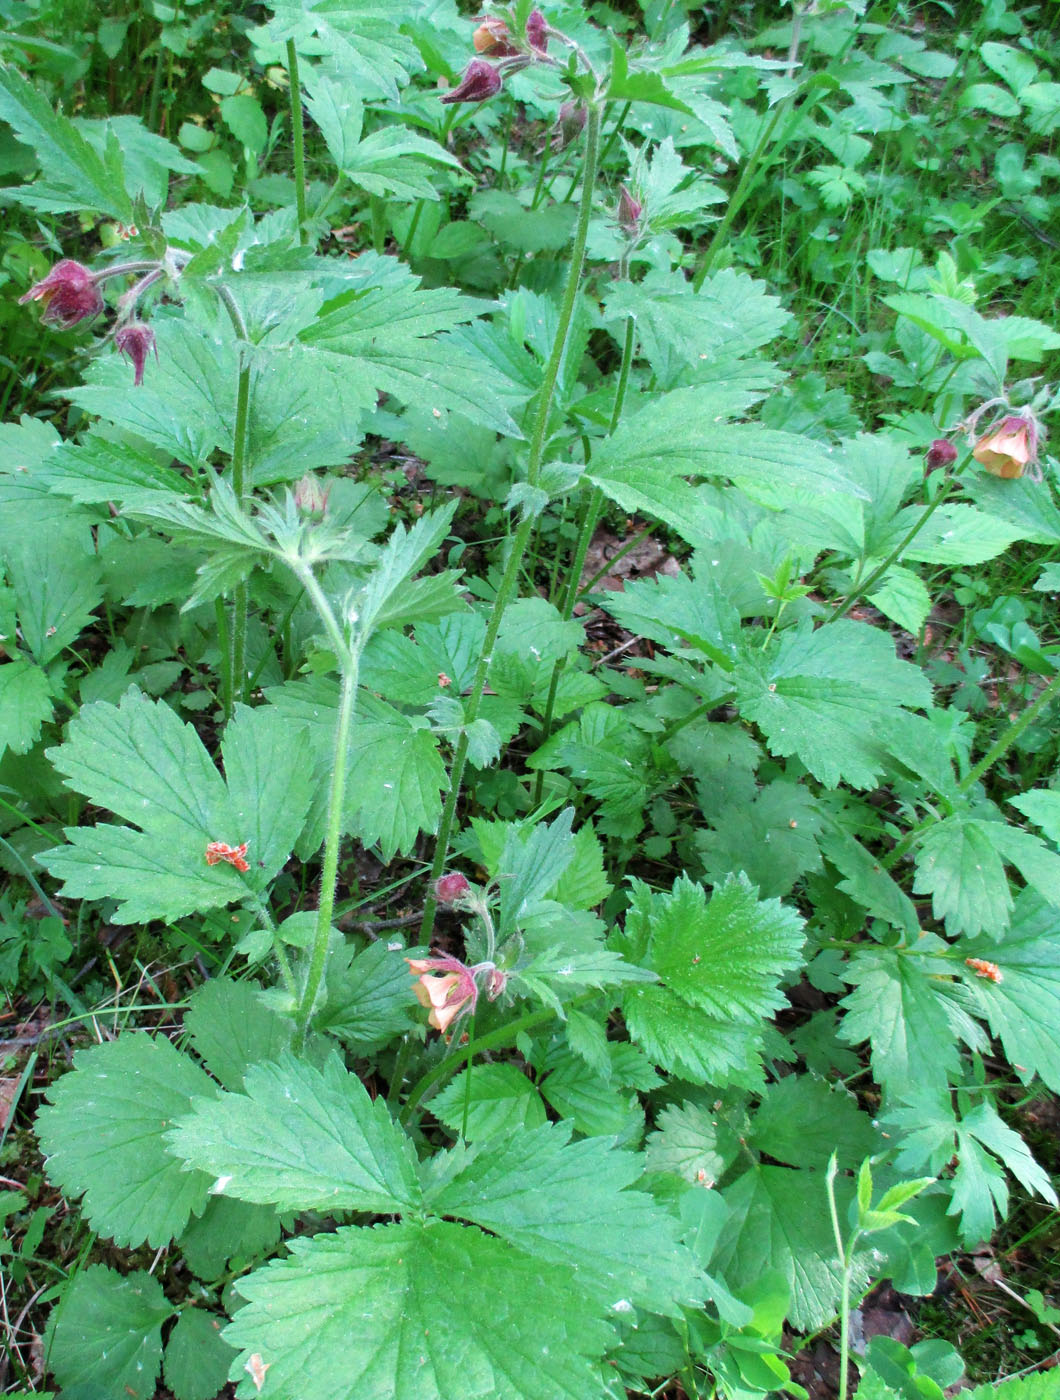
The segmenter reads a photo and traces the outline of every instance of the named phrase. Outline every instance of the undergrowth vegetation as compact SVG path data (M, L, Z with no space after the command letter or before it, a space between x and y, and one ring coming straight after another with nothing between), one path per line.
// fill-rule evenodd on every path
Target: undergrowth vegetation
M8 1027L0 1083L2 1386L66 1399L595 1400L806 1395L794 1356L822 1334L836 1344L838 1400L937 1400L961 1379L1002 1400L1055 1397L1055 1112L1060 1083L1059 509L1048 435L1060 378L1056 6L800 0L792 7L659 1L471 7L448 0L147 1L138 8L0 0L0 565L0 970ZM950 1315L993 1238L992 1276L1013 1310L993 1350ZM883 1283L917 1309L922 1341L870 1334L860 1300Z

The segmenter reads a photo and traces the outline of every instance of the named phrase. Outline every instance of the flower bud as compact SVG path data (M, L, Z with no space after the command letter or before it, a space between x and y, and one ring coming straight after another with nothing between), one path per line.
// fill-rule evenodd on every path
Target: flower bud
M587 119L587 108L582 102L572 100L563 103L559 110L552 140L552 146L555 151L561 151L579 136L585 127Z
M87 318L97 316L103 309L103 302L94 274L86 267L75 260L63 259L54 266L46 277L34 285L19 300L21 304L30 301L44 301L42 320L45 324L68 328Z
M440 877L436 882L434 892L435 898L439 904L452 905L466 897L470 891L470 885L466 878L460 872L451 872Z
M1007 415L978 439L973 448L973 456L989 473L1004 479L1017 479L1023 476L1028 467L1033 469L1037 461L1039 431L1036 419L1030 414Z
M617 214L617 220L620 228L629 235L635 235L639 229L639 222L643 207L641 202L634 198L624 184L619 187L621 191Z
M515 56L519 51L517 46L511 42L511 36L507 24L501 19L493 17L485 17L475 31L473 37L473 45L476 52L498 58Z
M447 104L484 101L496 95L503 83L499 71L489 63L480 59L475 59L469 63L458 86L441 97L441 103Z
M926 467L929 472L951 464L958 456L957 448L948 439L939 438L932 441L926 453Z
M131 362L134 368L134 386L142 385L145 365L149 353L153 351L157 361L157 349L154 335L149 326L139 321L133 321L123 326L116 331L114 338L115 346L121 354Z
M296 484L294 490L295 505L302 514L311 517L322 519L326 512L330 488L325 486L318 477L310 473L303 476Z
M533 49L541 53L547 52L548 42L548 23L540 10L534 9L530 14L526 23L526 38Z
M502 994L506 987L508 978L506 972L494 966L488 973L486 984L488 999L494 1001Z

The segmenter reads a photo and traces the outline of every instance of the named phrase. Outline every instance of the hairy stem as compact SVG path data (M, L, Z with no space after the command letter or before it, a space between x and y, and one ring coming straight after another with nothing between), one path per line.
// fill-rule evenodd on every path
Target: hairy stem
M445 867L468 751L467 728L477 718L494 646L504 612L514 592L534 522L529 516L520 523L513 539L504 574L494 600L481 653L465 709L465 728L456 745L450 775L450 784L442 814L420 936L422 943L430 942L437 908L432 889ZM597 170L601 121L600 107L594 104L588 111L580 209L571 249L568 278L560 311L555 340L545 369L528 455L527 478L531 487L538 484L555 390L565 353L581 278Z
M342 831L342 818L347 776L347 761L359 676L359 652L355 647L342 658L343 674L341 696L336 726L327 812L324 854L316 929L306 978L295 1014L298 1042L304 1043L325 970L337 889L339 851Z
M901 557L937 509L952 493L962 472L972 459L969 453L899 542L878 567L874 569L864 581L856 583L842 604L826 618L823 625L833 622L843 617L863 598L869 595L876 584Z
M307 215L307 198L304 147L304 132L297 50L293 39L288 39L286 45L286 55L289 83L289 95L292 129L292 140L298 233L298 242L303 245L309 240L306 227Z
M571 619L579 594L579 585L588 551L601 513L604 497L602 490L594 485L586 504L562 600L561 611L564 620ZM631 315L626 322L622 359L608 435L613 433L620 419L627 388L635 341L635 321ZM554 665L542 725L541 744L546 743L552 732L555 704L559 683L565 668L565 658L559 658ZM543 791L544 771L540 769L535 780L534 803L539 802Z

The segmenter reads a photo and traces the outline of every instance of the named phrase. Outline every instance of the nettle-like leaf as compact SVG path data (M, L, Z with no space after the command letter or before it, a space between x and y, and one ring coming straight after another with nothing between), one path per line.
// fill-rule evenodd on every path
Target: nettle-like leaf
M10 660L0 668L0 754L7 748L17 754L26 753L40 735L41 726L51 718L53 711L53 702L50 683L44 669L25 660Z
M53 1310L46 1349L48 1364L62 1387L62 1395L73 1400L96 1400L103 1395L127 1395L134 1400L149 1400L155 1393L162 1357L161 1328L173 1311L157 1279L140 1270L123 1276L98 1263L77 1271L59 1309Z
M84 707L70 724L68 741L48 754L68 785L137 827L107 825L66 829L69 846L53 848L39 857L46 868L64 882L64 893L84 898L112 897L122 901L114 917L118 923L175 917L240 900L249 890L262 891L285 864L302 828L311 798L311 753L307 737L270 707L238 710L221 743L228 777L227 786L194 730L162 702L151 701L133 687L117 706L100 702ZM229 863L206 864L206 845L219 841L234 847L247 842L250 871L240 875Z
M221 1338L220 1331L223 1319L201 1309L188 1307L182 1313L166 1342L164 1370L166 1384L178 1400L214 1400L224 1385L233 1359L233 1349Z
M846 1013L840 1027L840 1037L851 1045L870 1041L873 1070L879 1082L892 1093L902 1096L921 1084L927 1089L943 1088L958 1071L960 1060L957 1033L962 1028L968 1039L975 1039L974 1024L945 993L954 964L932 955L944 948L938 939L923 938L920 945L870 948L854 953L842 976L857 988L841 1003Z
M383 1105L333 1058L319 1071L288 1056L246 1072L245 1092L199 1102L167 1138L173 1152L214 1179L214 1192L295 1209L352 1209L407 1216L403 1224L344 1230L292 1244L292 1256L249 1276L238 1287L248 1300L224 1338L243 1352L231 1369L242 1394L253 1394L243 1372L254 1354L264 1369L263 1395L298 1393L314 1400L351 1386L364 1396L444 1400L456 1386L496 1400L604 1396L597 1361L613 1336L606 1315L641 1303L667 1313L703 1298L698 1270L677 1239L677 1225L645 1194L629 1189L640 1173L640 1160L599 1138L571 1144L569 1126L545 1124L486 1141L478 1152L459 1147L417 1168L415 1150Z
M82 1208L93 1229L130 1248L146 1243L159 1248L180 1232L193 1214L200 1215L207 1203L210 1178L199 1171L186 1171L164 1148L161 1129L189 1109L193 1100L202 1103L217 1091L209 1077L163 1037L127 1033L119 1039L80 1051L74 1056L74 1072L61 1077L49 1092L51 1102L38 1113L37 1130L50 1178L71 1198L83 1194Z
M273 1063L251 1066L244 1074L244 1092L201 1102L169 1136L170 1150L214 1177L213 1192L256 1203L271 1203L283 1209L351 1209L391 1213L419 1205L420 1193L411 1143L392 1121L382 1100L372 1101L358 1078L348 1074L333 1055L320 1071L288 1054Z
M131 224L134 220L133 206L125 187L121 147L114 136L107 144L102 157L70 120L56 113L43 93L26 81L14 68L0 65L0 118L10 125L18 138L34 149L45 180L4 190L5 196L51 211L90 210Z
M836 1254L822 1174L764 1164L745 1173L723 1193L731 1212L709 1266L720 1272L731 1289L749 1288L760 1278L764 1260L787 1277L791 1292L790 1321L799 1331L814 1331L833 1319L842 1293L843 1270ZM867 1256L858 1255L853 1268L854 1288L863 1287L870 1277ZM837 1184L841 1220L853 1191L851 1182L841 1179Z
M1060 857L1032 834L1000 821L979 819L966 812L955 812L927 830L917 845L915 893L931 893L935 917L945 920L947 932L974 936L987 930L1000 939L1009 925L1013 902L1004 864L1014 864L1029 884L1054 907L1060 906Z
M757 1071L762 1022L785 1002L778 985L782 976L799 965L803 936L802 919L778 900L758 901L757 892L744 877L731 877L707 898L704 888L682 875L670 894L653 893L639 881L633 883L633 901L623 933L611 936L611 945L631 962L648 967L664 985L632 988L623 993L622 1008L630 1036L654 1061L668 1071L718 1083L747 1081Z
M1026 1190L1056 1206L1057 1198L1049 1176L1033 1158L1024 1140L1004 1123L991 1102L984 1097L958 1116L949 1094L934 1095L914 1090L906 1095L906 1106L896 1107L885 1116L886 1127L901 1134L896 1166L908 1174L924 1169L940 1177L953 1165L948 1213L959 1217L962 1241L971 1248L991 1236L997 1219L1007 1214L1009 1193L1004 1170L1011 1172Z
M1060 1093L1060 1043L1056 1034L1060 1021L1060 921L1055 910L1039 896L1027 890L1017 898L1012 924L999 941L990 934L958 944L961 954L994 963L1002 973L1000 982L978 977L966 966L968 988L980 1014L1003 1044L1009 1062L1026 1083L1037 1073L1053 1093Z
M892 641L881 629L845 620L813 630L808 624L784 633L765 653L749 650L736 670L737 704L743 718L759 725L772 752L785 757L794 754L823 783L834 788L844 781L862 789L875 786L885 767L888 720L902 707L919 708L931 705L931 688L921 669L896 658Z

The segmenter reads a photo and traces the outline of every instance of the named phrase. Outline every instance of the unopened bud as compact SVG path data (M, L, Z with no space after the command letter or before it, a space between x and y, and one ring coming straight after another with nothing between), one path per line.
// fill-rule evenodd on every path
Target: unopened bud
M466 878L459 872L453 872L441 876L435 883L434 892L435 898L438 903L451 906L467 896L470 891L470 885Z
M503 83L499 71L489 63L480 59L475 59L469 63L458 86L441 97L441 103L447 104L484 101L496 95Z
M95 275L86 267L75 260L63 259L54 266L45 278L35 284L19 299L20 304L32 301L42 301L44 305L42 320L45 324L57 326L64 329L72 326L84 319L96 316L103 310L103 302Z
M641 202L634 198L626 186L622 184L617 214L617 220L621 229L628 234L632 235L637 233L639 228L639 222L643 207Z
M146 360L150 352L154 352L157 361L157 348L154 334L148 325L139 321L133 321L119 328L114 335L115 346L121 354L131 362L134 368L134 386L142 385Z
M583 103L571 100L563 103L559 110L553 140L553 149L559 151L564 149L581 134L585 127L587 119L587 108Z
M547 52L548 42L548 23L540 10L535 9L530 14L526 23L526 38L533 49L541 53Z
M473 46L477 53L497 58L515 56L520 50L511 40L511 35L507 25L503 20L493 17L485 17L475 31L473 37Z
M504 991L508 980L506 972L495 967L489 971L486 984L487 995L490 1001L496 1000Z
M957 449L952 442L944 438L940 438L932 441L926 453L926 466L928 471L933 471L946 466L955 461L958 455Z
M303 515L322 519L326 511L330 488L325 486L318 477L310 473L303 476L296 484L294 490L294 499L296 506Z

